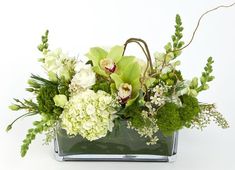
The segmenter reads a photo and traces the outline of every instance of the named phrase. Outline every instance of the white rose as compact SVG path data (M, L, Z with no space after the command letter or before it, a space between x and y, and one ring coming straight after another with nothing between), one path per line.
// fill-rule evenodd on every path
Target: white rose
M92 87L95 84L96 80L96 75L93 71L90 65L83 64L82 65L80 61L78 64L81 67L77 68L78 71L73 78L70 85L70 92L72 93L76 93L82 90L88 89Z

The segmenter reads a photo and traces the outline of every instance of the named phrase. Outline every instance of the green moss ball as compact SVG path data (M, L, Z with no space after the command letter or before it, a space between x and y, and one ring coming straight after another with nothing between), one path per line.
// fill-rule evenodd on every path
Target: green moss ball
M157 115L156 113L157 124L162 133L166 136L170 135L174 132L182 128L182 123L179 112L179 108L176 104L172 103L166 103L165 105L158 110Z

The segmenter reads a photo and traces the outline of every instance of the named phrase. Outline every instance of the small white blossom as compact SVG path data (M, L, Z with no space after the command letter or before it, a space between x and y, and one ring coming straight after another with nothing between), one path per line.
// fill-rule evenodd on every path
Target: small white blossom
M150 101L151 99L150 103L155 105L156 106L160 106L165 104L166 99L164 95L164 91L165 92L167 91L167 87L166 87L162 85L156 85L153 89L153 94L154 92L153 96L150 97Z
M141 111L143 112L141 113L144 119L146 119L150 122L152 123L150 125L146 127L146 126L139 128L137 128L133 127L130 121L128 122L127 127L128 128L136 130L137 132L140 136L140 137L144 137L144 138L148 139L146 143L148 145L153 145L157 143L158 139L158 136L157 138L156 134L159 129L156 122L155 118L151 116L147 116L149 115L149 112L145 111Z

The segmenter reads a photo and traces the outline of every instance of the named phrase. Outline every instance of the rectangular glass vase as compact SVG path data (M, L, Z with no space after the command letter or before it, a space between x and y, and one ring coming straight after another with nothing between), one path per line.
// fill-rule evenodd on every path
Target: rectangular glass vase
M178 141L178 132L166 137L159 131L156 134L158 138L157 144L151 145L146 145L147 139L140 136L136 131L132 129L128 129L125 121L122 121L120 126L112 131L106 136L97 140L93 141L89 141L83 138L79 135L73 137L69 137L64 129L58 127L54 144L55 158L59 161L141 161L164 162L171 162L175 161L176 157Z

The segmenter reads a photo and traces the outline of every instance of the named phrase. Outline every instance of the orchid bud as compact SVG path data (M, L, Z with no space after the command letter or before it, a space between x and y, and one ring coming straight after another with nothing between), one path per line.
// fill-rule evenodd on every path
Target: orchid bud
M127 101L131 96L132 90L132 86L130 84L126 83L123 83L119 86L118 91L118 95L120 99L120 103L125 104Z

